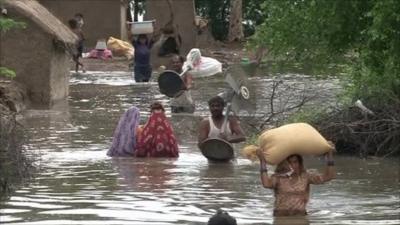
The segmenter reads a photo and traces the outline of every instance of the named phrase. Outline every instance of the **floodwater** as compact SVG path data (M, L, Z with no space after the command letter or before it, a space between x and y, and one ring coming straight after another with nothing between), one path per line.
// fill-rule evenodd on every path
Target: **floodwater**
M35 178L19 189L6 202L0 203L0 224L60 224L132 224L149 225L204 224L220 208L229 212L241 224L400 224L399 165L397 159L374 159L366 160L345 156L336 156L337 179L326 184L312 187L311 201L308 206L309 214L306 218L283 218L275 221L272 216L273 192L262 187L259 180L258 165L243 158L237 153L236 160L225 164L208 162L201 154L196 146L197 125L201 118L207 115L207 99L224 90L226 86L221 77L195 80L196 84L193 94L196 104L196 114L170 114L169 99L159 93L157 83L135 84L131 81L130 74L122 72L108 73L89 72L85 75L72 75L69 99L50 110L31 110L26 113L25 125L31 140L25 147L38 168ZM147 110L151 102L157 100L165 104L168 116L172 122L180 143L180 157L176 159L162 159L108 158L106 152L111 142L113 132L120 115L133 104L142 109L141 119L145 121L148 116ZM275 111L294 105L304 97L310 97L312 104L328 104L338 86L336 80L314 80L307 76L285 75L277 82L267 77L252 77L249 83L254 87L250 90L256 94L257 115L262 116L271 109L269 97L275 84L279 84L276 93L297 93L275 99ZM306 158L306 167L322 170L324 163L320 158Z

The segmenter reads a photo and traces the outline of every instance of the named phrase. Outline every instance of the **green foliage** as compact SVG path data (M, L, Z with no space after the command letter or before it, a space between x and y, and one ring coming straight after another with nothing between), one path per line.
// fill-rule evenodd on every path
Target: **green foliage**
M8 18L4 18L0 16L0 32L3 33L4 33L14 28L25 28L26 26L27 25L23 22L18 22ZM4 76L9 78L13 78L16 76L15 72L11 70L4 67L1 67L1 64L0 67L0 76Z
M133 12L133 16L132 21L138 21L138 19L139 15L143 15L145 11L145 0L129 0L128 3L130 6L130 8Z
M376 2L366 16L370 21L370 26L363 32L365 46L359 50L360 58L358 64L354 71L353 76L355 82L357 94L371 96L396 96L400 98L400 12L400 1L394 0L386 0ZM376 102L380 99L374 99Z
M244 0L243 3L243 13L244 29L244 33L245 37L252 36L255 32L256 26L257 26L263 23L265 17L265 13L261 8L261 6L264 1L265 0L251 0L253 1Z
M303 108L299 111L289 117L285 123L297 123L302 122L311 124L317 121L319 121L325 118L327 114L328 108L318 107L313 106L315 107L305 107Z
M225 40L227 36L229 29L229 20L230 8L231 0L195 0L195 6L197 14L210 20L211 31L214 37L218 40ZM256 25L258 25L262 23L265 16L264 12L261 8L261 4L264 0L242 0L243 16L245 36L251 35L254 33Z
M303 63L328 65L339 60L345 61L351 69L350 78L352 94L356 97L363 96L372 96L379 99L383 95L388 95L400 97L400 43L400 0L362 0L279 0L265 0L262 7L265 17L263 23L257 27L256 33L252 38L250 45L255 48L259 46L267 46L270 56L282 58L286 60Z
M252 133L251 135L250 133L250 136L246 138L246 145L258 145L258 138L260 134L256 133Z
M358 41L354 34L360 31L357 23L351 22L357 19L362 13L357 10L358 4L362 4L362 1L335 0L336 1L326 0L315 1L311 0L304 1L300 0L284 0L280 1L270 0L266 0L262 6L265 11L267 16L262 24L258 29L255 37L255 41L269 47L270 53L281 56L285 56L289 59L306 61L312 59L317 59L322 56L328 59L344 53L353 41Z
M8 31L13 28L25 28L26 26L27 25L23 22L18 22L8 18L4 18L0 17L0 32L2 32L4 33Z
M218 40L222 40L226 39L228 33L230 0L222 0L218 1L212 0L195 0L195 5L197 13L201 16L209 19L209 24L211 27L211 31L214 37Z
M4 67L0 67L0 75L10 78L15 78L16 75L14 71L11 70Z

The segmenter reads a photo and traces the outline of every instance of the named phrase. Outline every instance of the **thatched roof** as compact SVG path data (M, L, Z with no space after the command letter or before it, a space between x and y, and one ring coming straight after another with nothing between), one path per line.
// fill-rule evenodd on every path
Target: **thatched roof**
M46 32L52 35L60 41L69 44L73 44L77 41L77 36L64 24L56 17L37 1L35 0L4 0L5 6L14 9L18 12L30 19L40 27Z

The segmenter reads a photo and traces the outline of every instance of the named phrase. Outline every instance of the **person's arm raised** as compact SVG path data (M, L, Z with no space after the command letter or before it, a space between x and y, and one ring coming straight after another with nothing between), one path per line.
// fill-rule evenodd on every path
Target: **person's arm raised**
M330 181L331 180L335 178L336 178L336 173L333 156L333 151L335 150L330 150L326 155L326 163L327 163L326 167L322 176L324 182Z
M335 178L336 178L336 173L333 157L333 152L335 151L334 149L330 151L325 155L326 159L326 166L323 173L321 174L309 174L309 182L312 184L322 184ZM329 143L333 146L333 149L334 147L333 143Z
M243 130L240 125L240 121L235 117L230 117L229 120L229 124L232 132L232 136L229 136L227 137L229 142L232 143L237 143L242 142L246 140L246 138L244 134Z
M189 73L191 72L186 72L185 75L184 80L185 86L185 90L188 90L192 88L193 86L193 76Z
M267 164L261 149L257 149L256 153L260 161L260 177L262 184L264 188L269 188L271 189L275 187L275 183L274 178L269 175L268 176Z

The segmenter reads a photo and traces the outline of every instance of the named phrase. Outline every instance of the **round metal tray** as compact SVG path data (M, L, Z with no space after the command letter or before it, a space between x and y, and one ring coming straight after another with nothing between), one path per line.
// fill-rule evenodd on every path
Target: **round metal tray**
M207 159L215 161L228 161L234 158L234 152L232 144L222 139L214 138L210 139L207 139L203 142L201 143L200 148L202 153Z
M158 83L159 87L161 93L164 94L169 97L176 97L183 93L183 89L185 85L184 82L178 73L177 73L173 71L167 70L165 71L159 75L158 79Z

